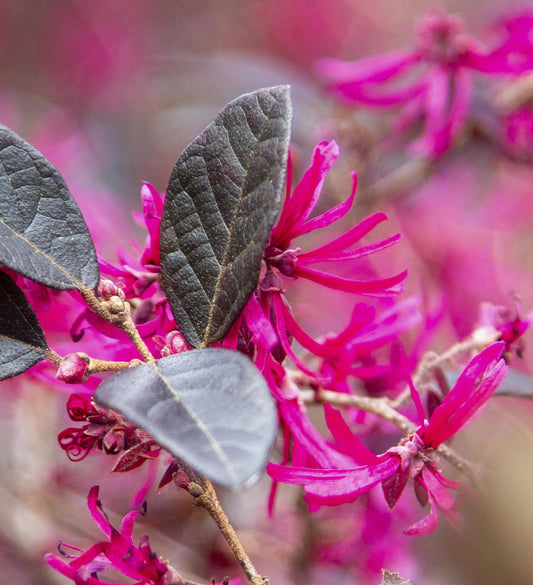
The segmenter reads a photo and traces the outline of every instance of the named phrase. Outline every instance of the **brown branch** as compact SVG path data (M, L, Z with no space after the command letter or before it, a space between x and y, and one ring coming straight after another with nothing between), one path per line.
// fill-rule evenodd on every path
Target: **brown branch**
M57 366L59 366L59 365L62 360L64 358L53 350L49 348L46 352L46 357Z
M373 413L395 425L407 435L414 433L417 427L406 417L393 408L387 398L374 398L336 392L321 389L318 393L312 392L314 396L314 402L324 403L325 402L339 406L348 406L357 408L366 412ZM306 392L304 399L308 402L309 396Z
M138 331L131 317L131 307L128 301L123 300L117 296L112 297L108 302L98 298L92 290L83 287L79 289L85 301L92 310L99 316L105 320L121 329L130 339L138 350L144 361L149 362L154 361L154 358Z
M109 361L92 358L89 358L89 365L88 370L89 374L111 371L113 372L122 370L137 364L136 362L143 363L138 360L132 360L132 362L116 361Z
M389 200L401 195L425 181L432 172L435 165L435 161L428 158L415 158L409 160L366 188L362 194L362 199L376 201L385 199Z
M375 414L395 425L407 435L413 434L416 430L416 425L409 419L397 411L390 400L386 398L374 398L354 395L325 390L316 391L308 390L299 392L305 403L327 403L338 406L348 406L357 408L361 410ZM480 473L478 467L463 457L447 445L443 444L436 449L437 453L447 460L466 476L476 488L480 488Z
M204 508L214 520L239 563L245 573L250 585L269 585L269 580L258 573L252 564L234 529L231 525L219 501L215 491L210 481L203 477L196 475L198 483L191 481L188 485L188 492L195 498L194 503L199 506Z

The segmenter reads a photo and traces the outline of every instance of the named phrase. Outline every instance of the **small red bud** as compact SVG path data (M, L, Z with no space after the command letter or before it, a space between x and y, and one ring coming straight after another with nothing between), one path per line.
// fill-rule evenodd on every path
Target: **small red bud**
M64 357L60 363L55 376L57 379L66 383L78 383L85 382L89 375L88 369L89 367L89 357L83 353L71 353Z

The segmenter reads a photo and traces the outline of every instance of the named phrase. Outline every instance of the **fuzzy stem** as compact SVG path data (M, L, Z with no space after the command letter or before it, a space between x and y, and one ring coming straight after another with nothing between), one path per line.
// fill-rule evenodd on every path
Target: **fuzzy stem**
M60 363L63 358L63 357L51 349L46 350L46 355L47 359L54 363L58 367Z
M90 358L89 362L89 366L88 370L90 374L111 371L113 372L122 370L127 368L133 365L136 365L135 362L143 363L138 360L133 360L133 362L115 361L109 361L92 358Z
M86 359L88 359L88 374L91 374L110 371L119 371L135 365L140 365L142 360L133 360L129 362L121 361L108 361L89 357L84 353L79 352L77 353ZM51 349L46 350L46 357L58 367L65 358Z
M432 172L436 162L428 158L416 158L408 161L392 171L387 175L367 187L362 194L362 198L373 201L374 203L378 200L390 200L402 195L407 191L418 185L428 178Z
M128 301L123 301L123 306L118 310L112 311L109 302L99 299L92 290L81 286L80 292L88 306L100 317L124 331L138 350L144 361L149 362L154 361L154 358L138 331L131 317L131 307Z
M338 406L348 406L357 408L364 411L373 413L397 426L403 432L408 435L415 432L416 427L408 418L401 414L393 407L387 398L374 398L342 393L326 390L320 390L317 392L309 390L299 392L305 402L329 403Z
M250 585L269 585L268 578L259 575L251 562L234 529L231 525L222 507L214 489L210 481L204 477L196 475L196 479L200 483L190 482L188 486L188 492L195 498L194 503L203 508L211 515L244 571Z

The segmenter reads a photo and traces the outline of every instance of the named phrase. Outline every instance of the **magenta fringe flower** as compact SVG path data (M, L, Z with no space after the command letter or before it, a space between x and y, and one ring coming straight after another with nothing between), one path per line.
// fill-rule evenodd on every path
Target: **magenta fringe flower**
M326 422L341 453L351 458L356 467L347 468L337 463L327 467L319 464L315 468L299 467L293 456L293 466L269 463L268 472L275 481L304 485L307 501L313 508L324 505L333 506L352 501L380 483L389 507L394 507L411 478L418 500L424 506L429 503L430 514L409 528L405 533L413 535L424 534L434 529L438 522L438 508L442 511L452 523L459 523L460 519L454 510L454 500L447 490L461 487L458 482L445 478L438 469L435 449L465 426L485 404L507 374L508 368L501 356L505 346L504 342L497 342L485 349L468 364L455 385L439 406L435 408L428 421L425 417L418 399L420 424L415 433L405 438L395 447L378 456L369 451L352 432L339 411L325 404Z
M339 150L336 142L320 142L315 149L310 166L299 183L291 194L289 189L292 173L289 167L287 196L278 222L272 232L269 245L265 253L267 270L260 287L267 291L276 287L274 283L280 283L279 277L305 278L329 288L357 294L386 295L396 294L402 290L399 286L406 275L406 271L389 278L364 281L347 278L312 268L313 264L328 262L350 262L387 248L396 243L400 238L400 233L373 244L355 248L353 247L376 226L387 219L384 213L373 214L331 241L313 250L304 252L299 248L291 247L294 239L310 232L327 227L344 217L351 208L354 200L357 183L356 173L352 172L353 186L351 195L343 202L316 217L309 219L319 199L325 178L338 156Z
M147 536L142 537L138 546L134 544L132 536L134 522L140 513L138 510L131 511L124 518L119 531L112 526L103 511L98 496L100 487L96 486L89 491L88 502L89 511L95 523L105 536L107 540L95 544L86 551L70 545L64 545L59 549L68 548L81 553L68 563L53 554L45 554L45 560L49 565L71 580L77 585L112 585L111 582L101 580L98 574L112 568L125 576L135 580L136 585L166 585L172 581L172 575L167 564L152 551ZM63 552L64 556L72 558L70 554Z
M274 228L264 258L265 266L259 288L259 295L250 302L259 304L263 311L255 311L248 321L257 321L267 315L272 324L269 329L272 345L279 343L284 355L288 355L296 366L309 375L316 376L293 352L288 334L293 336L315 355L321 356L320 344L311 339L301 328L293 316L284 294L288 279L303 278L332 289L355 294L377 296L392 296L400 293L407 271L402 272L389 278L364 280L342 276L314 268L315 263L342 263L344 268L353 262L389 247L399 241L400 233L372 244L356 247L357 243L377 225L387 219L384 213L375 213L329 242L307 252L292 244L295 238L329 226L346 215L353 205L357 182L356 175L352 172L353 184L352 193L345 201L317 216L309 219L319 200L326 175L338 157L339 149L335 142L321 142L316 147L309 167L291 194L292 169L289 163L287 196L278 223ZM350 328L350 334L356 335L358 328ZM363 303L357 309L364 315ZM347 335L344 343L350 342ZM269 315L272 309L274 318Z

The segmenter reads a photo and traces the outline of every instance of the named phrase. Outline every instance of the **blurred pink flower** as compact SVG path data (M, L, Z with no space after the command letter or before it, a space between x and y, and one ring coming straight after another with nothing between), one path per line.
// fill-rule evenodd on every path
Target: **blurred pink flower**
M533 319L533 310L529 312L526 316L522 316L520 303L517 300L514 312L508 306L499 306L486 302L482 303L480 307L480 326L490 326L500 332L500 336L499 340L505 342L505 352L514 352L520 357L522 357L525 345L522 336L528 329Z
M401 134L422 119L424 125L421 136L411 143L411 150L418 154L433 157L441 156L456 140L465 126L471 109L474 74L518 75L533 68L533 57L531 35L533 16L528 13L507 20L505 24L506 38L492 51L485 50L476 40L463 34L463 25L459 18L436 11L425 16L419 21L417 44L413 50L395 52L347 63L334 59L323 59L317 62L317 72L324 78L332 92L344 101L378 107L400 107L400 114L393 123L392 133Z

